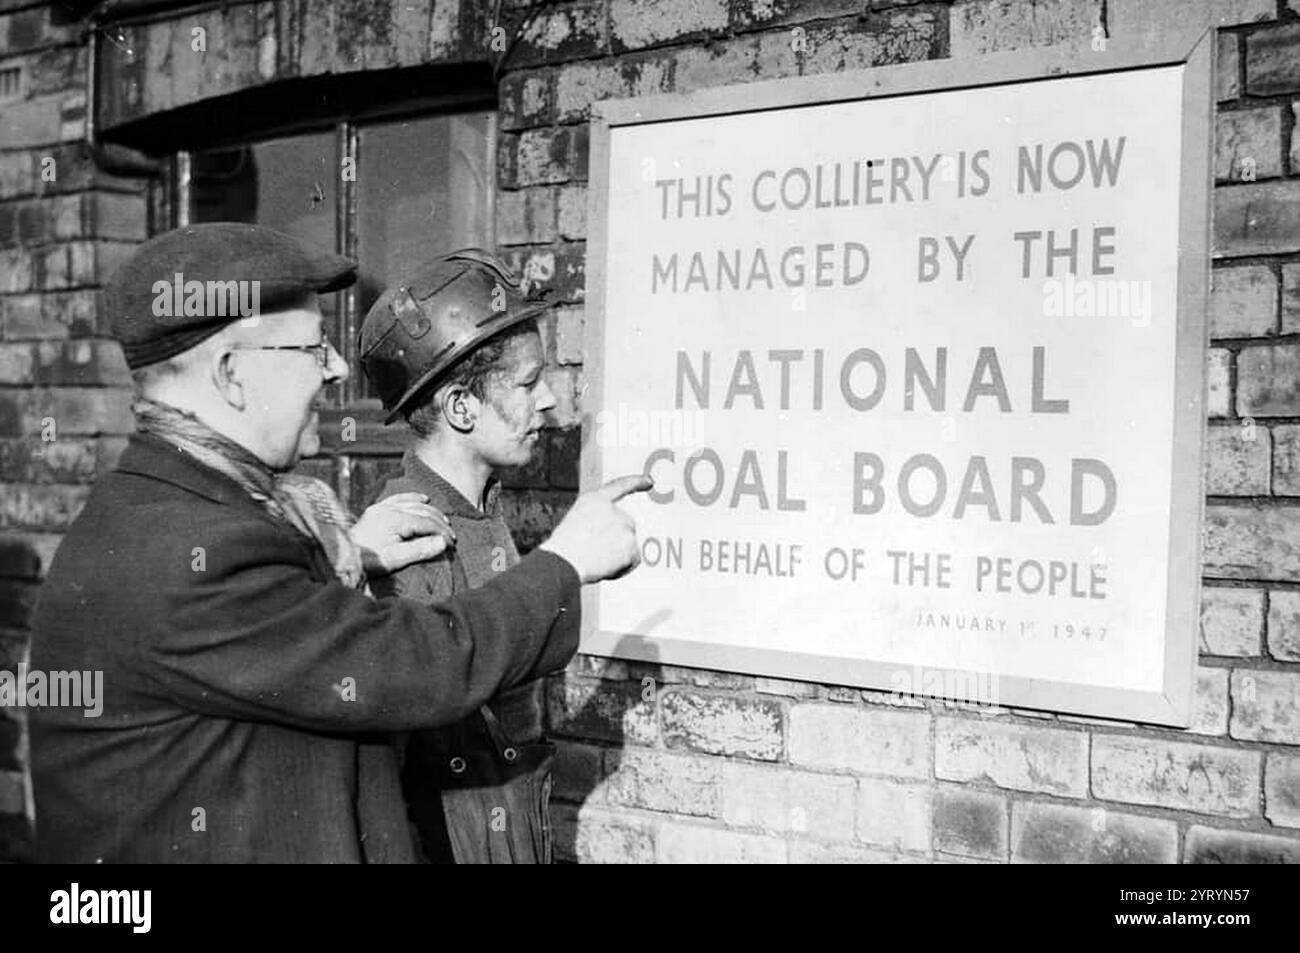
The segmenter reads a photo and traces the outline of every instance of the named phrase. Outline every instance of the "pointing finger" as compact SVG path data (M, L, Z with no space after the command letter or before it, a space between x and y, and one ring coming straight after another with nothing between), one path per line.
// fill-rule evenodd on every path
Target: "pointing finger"
M636 474L624 476L610 481L593 491L593 495L612 503L617 502L631 493L647 491L655 486L653 481L647 474Z

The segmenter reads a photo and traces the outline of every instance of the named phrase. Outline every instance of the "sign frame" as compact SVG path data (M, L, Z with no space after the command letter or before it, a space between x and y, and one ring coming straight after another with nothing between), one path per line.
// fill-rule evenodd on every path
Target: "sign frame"
M603 371L606 301L605 255L611 138L620 127L1048 80L1183 65L1175 337L1173 447L1165 637L1161 689L1145 691L998 674L997 705L1181 727L1189 725L1197 652L1201 572L1201 535L1204 509L1205 399L1207 379L1210 199L1213 187L1214 29L1192 28L1157 38L1107 39L1105 52L1092 51L1087 43L993 54L968 60L936 60L814 76L770 80L678 94L596 102L591 120L586 271L585 406L603 408L606 389ZM582 598L583 634L579 651L598 656L890 691L890 675L903 663L832 657L613 632L601 629L596 589L586 586ZM586 491L619 474L603 474L593 438L593 411L583 414L581 486ZM930 667L908 693L943 697L923 687L970 684L970 672Z

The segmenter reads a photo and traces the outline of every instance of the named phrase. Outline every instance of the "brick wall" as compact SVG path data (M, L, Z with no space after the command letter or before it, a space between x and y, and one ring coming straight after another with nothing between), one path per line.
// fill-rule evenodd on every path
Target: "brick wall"
M0 666L12 669L27 650L26 628L42 576L65 528L78 513L97 474L112 465L131 428L129 377L117 344L104 338L97 292L104 278L147 233L147 193L143 183L98 172L84 150L86 49L79 24L60 24L45 5L0 0L0 70L20 69L17 95L0 101ZM0 860L29 857L31 804L25 772L26 746L20 710L0 709Z
M804 2L577 0L554 5L535 18L501 76L497 237L509 260L551 286L560 302L544 323L550 383L561 405L537 463L510 476L509 515L525 547L542 538L574 495L582 402L588 120L593 101L926 59L963 58L994 50L1089 41L1099 24L1112 36L1156 35L1194 15L1220 28L1208 456L1203 608L1193 724L1186 732L1012 709L988 716L941 703L893 699L885 693L582 656L548 687L547 718L560 743L555 809L561 856L588 862L689 860L973 862L1042 861L1300 861L1300 541L1300 332L1300 0L812 0ZM93 173L78 151L82 58L75 29L53 26L44 7L0 0L0 67L21 60L41 80L19 104L0 103L0 419L3 545L0 549L0 659L15 660L43 566L100 468L110 463L128 424L120 356L96 337L95 287L127 243L143 237L145 198L138 184ZM127 118L280 77L481 57L492 26L473 4L373 3L367 28L349 39L334 21L302 25L315 8L286 1L229 10L228 44L209 46L218 63L180 77L144 60L120 64L136 95L106 97ZM23 857L29 813L17 722L0 715L0 856ZM394 461L371 453L345 467L353 503L361 502ZM402 18L434 25L428 44L409 42ZM130 37L136 50L168 49L154 28ZM57 156L60 180L41 182L40 161ZM506 23L519 23L524 2L502 3ZM46 416L59 423L57 442L40 441ZM320 461L320 473L342 474L334 461ZM436 24L419 10L443 10Z

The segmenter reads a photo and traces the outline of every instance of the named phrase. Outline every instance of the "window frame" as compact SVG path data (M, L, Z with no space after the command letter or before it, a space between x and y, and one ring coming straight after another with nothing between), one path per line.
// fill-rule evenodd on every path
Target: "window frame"
M494 171L500 131L500 114L495 96L486 93L457 95L431 109L427 104L415 107L392 104L315 123L268 126L236 141L222 143L212 148L249 146L279 138L329 131L334 135L338 178L335 194L335 252L356 260L359 243L359 179L365 174L360 145L362 129L389 124L479 112L489 115L487 152ZM334 389L327 400L334 411L351 411L362 418L362 423L378 426L382 419L379 400L365 396L366 385L356 349L362 316L359 312L359 285L355 284L335 293L334 319L329 334L352 371L348 380ZM172 229L191 224L193 213L193 150L176 150L167 169L170 221ZM346 452L393 452L393 441L380 438L372 426L366 426L373 439L347 442ZM495 248L497 191L494 173L485 198L488 245ZM343 448L337 440L328 440L324 452L340 452ZM354 175L349 178L342 175L346 160L351 158ZM325 427L322 436L336 428ZM377 437L379 447L370 447ZM340 413L327 415L337 419Z

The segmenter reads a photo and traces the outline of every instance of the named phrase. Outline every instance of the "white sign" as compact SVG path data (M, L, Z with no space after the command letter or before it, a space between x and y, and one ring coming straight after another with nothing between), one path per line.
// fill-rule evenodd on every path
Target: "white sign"
M1200 378L1180 384L1179 348L1203 354L1203 318L1188 317L1187 277L1188 194L1205 197L1205 144L1184 142L1188 63L1132 70L765 109L732 110L697 118L700 98L686 98L667 121L643 104L615 104L605 126L593 162L600 286L592 295L588 365L600 380L584 445L589 478L648 471L656 490L627 504L638 520L644 564L628 578L596 588L585 650L984 702L1084 711L1179 723L1188 715L1191 633L1170 643L1173 605L1181 626L1195 613L1196 572L1177 579L1171 553L1197 547L1198 509L1177 516L1176 485L1200 478ZM1191 441L1174 423L1190 413Z

